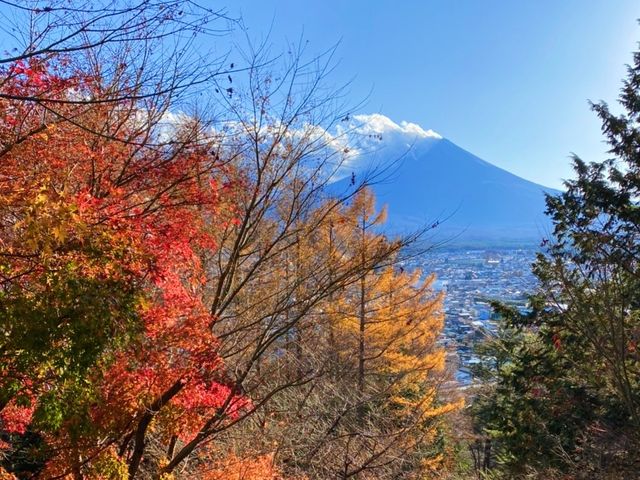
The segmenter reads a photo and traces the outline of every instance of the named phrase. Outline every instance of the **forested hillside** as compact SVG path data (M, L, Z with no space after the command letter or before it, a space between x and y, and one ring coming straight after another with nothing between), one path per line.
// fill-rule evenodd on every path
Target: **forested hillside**
M601 163L589 163L573 156L574 179L565 182L566 192L547 198L547 212L554 224L553 236L542 241L543 248L532 268L540 286L530 299L531 310L525 314L502 305L495 305L504 318L502 328L496 337L478 347L485 360L478 372L484 383L474 399L473 414L476 427L482 434L478 442L484 445L484 473L490 478L636 479L640 477L640 349L640 206L640 55L636 52L619 96L623 114L613 114L604 102L592 104L592 108L600 118L611 158Z
M15 8L28 21L29 44L2 57L0 92L1 327L0 418L2 478L377 478L393 478L446 468L443 418L462 404L439 395L446 377L444 351L436 344L442 326L441 297L430 288L433 278L398 268L403 249L412 238L387 239L374 230L385 219L364 185L348 198L331 199L323 187L343 158L316 130L341 118L334 94L323 85L328 58L305 59L301 50L276 63L257 54L237 66L225 59L212 62L193 49L192 35L207 35L224 22L220 14L188 2L144 2L137 4L55 3L45 9Z
M410 256L430 255L421 231L402 236L385 235L386 208L378 208L371 184L378 174L351 176L343 196L326 187L352 158L344 130L351 114L343 90L331 88L332 53L310 56L301 42L282 55L256 44L222 55L202 51L238 25L221 11L189 1L159 0L90 2L0 2L13 34L0 58L0 479L148 479L257 480L491 478L634 479L640 470L640 332L638 268L640 253L640 54L636 54L620 98L625 114L614 116L605 104L594 104L614 159L593 165L574 158L575 175L562 194L547 197L547 211L554 228L533 267L539 283L526 312L495 304L502 320L500 332L478 345L478 382L463 390L453 379L455 363L442 346L443 294L435 291L433 274L408 268Z

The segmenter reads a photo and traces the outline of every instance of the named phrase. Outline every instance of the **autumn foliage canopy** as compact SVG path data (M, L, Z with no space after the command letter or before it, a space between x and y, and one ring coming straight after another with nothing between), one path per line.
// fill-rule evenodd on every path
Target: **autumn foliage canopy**
M223 90L227 112L235 119L223 128L171 110L173 96L183 91L184 83L163 81L150 90L144 73L158 58L134 69L124 62L143 31L145 43L155 39L140 23L121 57L87 56L110 42L38 54L36 47L0 64L0 463L0 478L133 478L272 479L333 478L346 468L344 478L369 478L370 471L388 479L408 468L391 459L403 453L416 468L435 471L442 452L419 453L439 435L437 418L458 407L439 400L438 386L444 367L444 354L435 343L442 324L441 301L417 273L399 272L395 266L406 244L360 228L376 205L368 189L338 200L322 194L329 163L316 162L326 151L313 133L301 128L324 103L304 96L298 110L288 97L279 116L268 112L279 107L270 75L260 77L251 63L249 77L260 84L250 91L254 118L232 98L233 91ZM124 9L117 13L130 20L144 10ZM312 426L296 449L288 441ZM155 19L163 25L177 18L165 12ZM295 67L288 81L298 86ZM354 439L352 447L342 445L345 438ZM88 9L89 17L105 13ZM178 4L167 2L167 12Z

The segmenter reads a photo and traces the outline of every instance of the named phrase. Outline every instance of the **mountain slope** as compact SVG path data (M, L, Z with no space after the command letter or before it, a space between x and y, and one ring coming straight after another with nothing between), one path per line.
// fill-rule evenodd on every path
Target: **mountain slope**
M392 232L407 232L440 221L440 225L435 232L440 240L449 240L452 244L480 245L535 244L550 231L549 222L544 213L545 207L544 192L554 194L558 192L518 177L481 159L442 137L417 137L408 149L406 143L389 142L392 148L380 148L373 162L370 158L367 164L390 165L373 186L380 204L387 204L389 213L387 229ZM352 181L349 175L331 185L334 192L348 191ZM353 168L357 179L365 175L364 170ZM404 156L400 150L399 146L404 146Z

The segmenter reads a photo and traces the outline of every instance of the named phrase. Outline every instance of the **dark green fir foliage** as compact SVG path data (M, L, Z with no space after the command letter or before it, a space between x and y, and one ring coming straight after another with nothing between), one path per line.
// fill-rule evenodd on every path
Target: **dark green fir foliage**
M640 261L640 52L636 52L619 98L623 113L615 115L604 102L591 105L602 121L602 131L609 145L610 160L590 164L573 156L575 178L565 182L565 192L547 198L547 213L554 222L552 237L543 241L542 249L533 266L540 287L531 298L531 313L524 315L505 307L497 307L504 321L498 336L479 348L485 360L478 373L485 381L485 388L477 397L474 407L479 431L494 440L493 473L508 478L639 478L640 468Z

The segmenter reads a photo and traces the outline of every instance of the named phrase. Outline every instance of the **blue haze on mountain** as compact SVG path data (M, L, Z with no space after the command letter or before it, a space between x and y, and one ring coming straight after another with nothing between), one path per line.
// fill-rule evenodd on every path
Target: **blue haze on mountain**
M388 210L388 218L385 229L390 233L407 233L438 223L428 236L438 242L445 242L453 246L487 247L492 246L534 246L551 233L550 220L545 215L545 193L555 194L559 192L524 179L481 159L432 131L426 131L414 124L396 124L382 115L357 116L357 133L366 140L359 150L361 154L342 169L342 177L331 184L331 190L338 194L348 192L355 178L355 185L366 178L370 178L380 206L386 203Z

